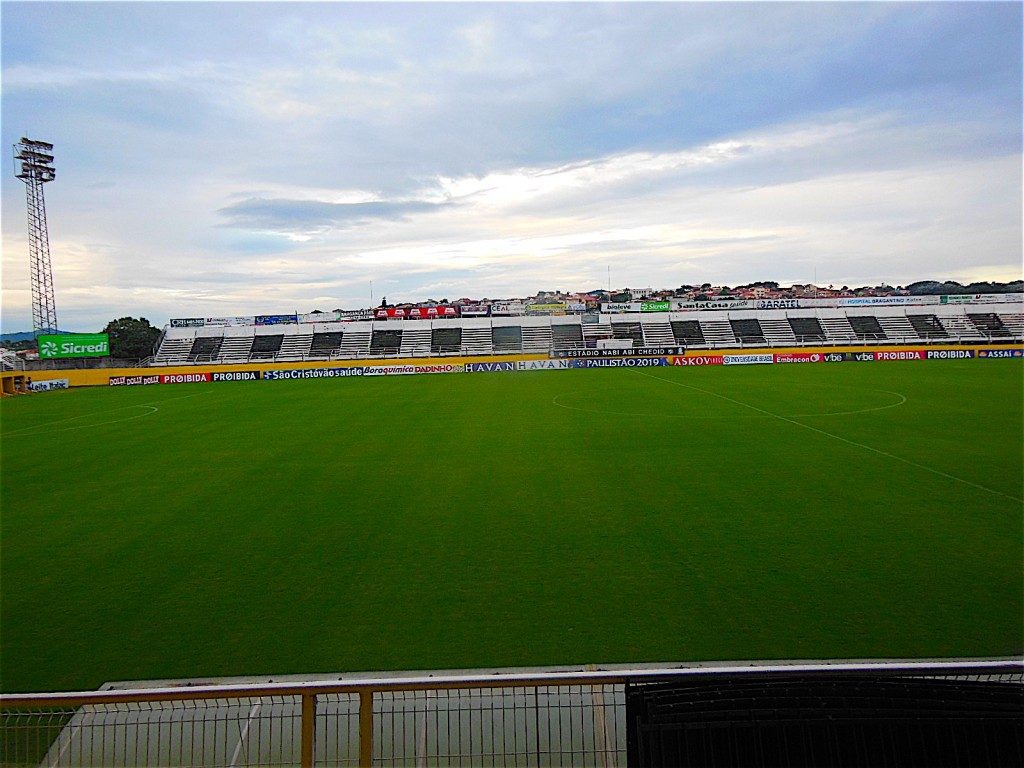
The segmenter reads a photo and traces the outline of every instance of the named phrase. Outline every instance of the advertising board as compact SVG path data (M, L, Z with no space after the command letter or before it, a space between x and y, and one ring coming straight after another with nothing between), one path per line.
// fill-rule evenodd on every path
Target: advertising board
M275 370L267 370L263 372L263 380L267 381L282 380L339 378L364 375L364 368L360 366L351 366L353 367L333 368L285 369Z
M605 313L620 313L635 312L639 311L639 303L629 302L608 302L600 304L600 312Z
M252 381L259 380L261 375L261 370L245 370L241 371L219 372L212 372L212 382L239 381Z
M583 313L587 311L587 304L582 302L568 302L566 306L567 311L575 313Z
M521 302L493 302L490 307L492 315L513 316L517 316L525 314L525 305Z
M566 304L562 302L551 302L547 303L529 304L525 306L527 314L538 314L561 315L565 314L566 308Z
M43 334L38 337L38 350L40 359L58 359L103 357L109 355L109 335L105 333L99 334Z
M974 350L966 349L958 349L956 350L927 350L927 359L973 359L975 356Z
M369 366L365 367L364 375L369 376L396 375L431 374L452 373L460 373L465 371L465 366L461 364L437 364L435 365L397 365Z
M875 297L844 297L837 300L837 306L890 306L932 304L939 303L939 296L879 296Z
M332 311L330 312L317 312L302 314L298 316L298 323L317 323L336 322L339 318L339 313Z
M209 372L199 372L195 373L173 374L163 374L159 376L159 384L165 384L199 383L212 381L212 374Z
M254 321L255 325L266 325L295 324L298 322L298 317L294 314L289 315L273 315L255 316Z
M774 354L774 363L815 363L823 361L823 355L819 353L786 353L782 354Z
M519 361L516 365L516 370L521 371L550 370L565 370L574 367L572 361L566 360L533 360L529 361Z
M874 359L878 361L922 360L927 359L926 350L900 350L898 351L878 351L874 352Z
M757 309L793 309L801 307L801 300L793 298L785 299L763 299L757 300L755 305Z
M995 359L1019 358L1024 357L1024 348L1015 348L1011 349L980 349L977 354L978 358Z
M610 358L588 359L575 360L571 361L573 368L595 368L612 367L635 368L664 366L668 365L668 360L664 357L658 357L654 358L648 357L636 357L632 358Z
M28 385L28 390L35 392L39 392L63 389L68 389L70 384L68 379L54 379L43 381L34 381Z
M737 355L723 355L723 364L728 365L765 364L769 364L774 363L774 354L739 354Z
M488 305L478 304L466 304L459 307L459 315L465 317L482 317L490 315L490 308Z
M508 372L517 370L515 361L501 361L499 362L469 363L465 365L465 372L469 373L488 372Z
M357 310L342 310L337 312L339 321L364 321L373 319L373 311L370 309L361 309Z
M746 309L752 308L753 303L748 300L697 301L693 301L671 300L671 311L723 310Z
M1006 293L1004 294L979 294L947 295L939 296L940 304L979 304L1002 303L1019 303L1024 302L1024 293Z
M670 311L670 301L649 301L640 303L640 312L666 312Z
M205 324L205 318L176 318L170 320L171 327L179 328L196 327L203 327Z
M716 365L722 365L724 360L722 355L695 355L691 356L678 356L672 357L671 365L678 366L693 366Z

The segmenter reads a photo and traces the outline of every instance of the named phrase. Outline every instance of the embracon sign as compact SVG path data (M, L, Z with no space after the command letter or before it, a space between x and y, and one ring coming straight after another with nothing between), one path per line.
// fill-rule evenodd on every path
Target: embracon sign
M40 335L37 340L40 359L56 359L90 357L101 357L109 355L109 334L64 334Z

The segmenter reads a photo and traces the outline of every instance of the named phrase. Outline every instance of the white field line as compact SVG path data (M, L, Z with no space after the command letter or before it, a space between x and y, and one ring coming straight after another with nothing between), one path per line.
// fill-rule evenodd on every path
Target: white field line
M552 404L561 408L580 412L604 415L620 415L632 417L644 417L701 420L715 420L741 418L758 419L771 418L767 415L742 417L724 416L708 416L681 414L662 414L623 412L601 409L582 408L561 403L558 399L567 393L562 393L552 398ZM790 414L791 418L819 416L839 416L854 415L880 411L900 406L907 402L906 396L900 393L883 390L867 390L896 396L900 400L896 402L881 406L849 411L828 412L804 414Z
M149 403L121 406L116 408L99 411L95 411L84 414L25 427L0 434L0 438L5 438L11 436L20 436L26 434L43 434L86 428L136 419L149 415L159 410L155 405L170 401L194 397L208 392L202 392L154 401ZM151 412L127 418L68 428L39 433L33 431L45 427L107 413L112 413L132 408L138 408L143 407L153 408Z
M236 746L229 763L229 768L233 768L236 765L247 736L252 720L258 712L261 706L261 702L258 702L253 705L247 718L244 727L240 730L239 740Z
M714 392L689 385L655 376L636 370L641 375L666 383L697 391L742 406L771 417L845 443L928 472L1020 503L1024 503L1023 499L987 487L933 468L843 437L765 410L741 401Z

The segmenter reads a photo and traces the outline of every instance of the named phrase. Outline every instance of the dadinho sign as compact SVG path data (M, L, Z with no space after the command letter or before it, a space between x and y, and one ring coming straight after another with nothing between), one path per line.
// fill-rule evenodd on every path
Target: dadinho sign
M109 356L109 335L105 334L68 334L40 335L37 340L40 359L53 359Z

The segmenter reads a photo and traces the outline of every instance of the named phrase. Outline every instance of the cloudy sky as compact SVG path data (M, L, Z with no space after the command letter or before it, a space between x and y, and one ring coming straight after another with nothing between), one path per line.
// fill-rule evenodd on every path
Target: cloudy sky
M1022 269L1022 7L1020 3L673 4L4 3L2 9L2 125L7 148L24 133L56 144L58 176L46 189L60 326L70 330L95 331L113 317L140 314L161 325L173 316L269 313L368 306L371 288L376 301L520 295L542 289L584 290L613 285L671 287L694 281L733 284L760 279L834 284L1020 278ZM2 171L3 331L31 329L24 190L7 150Z

